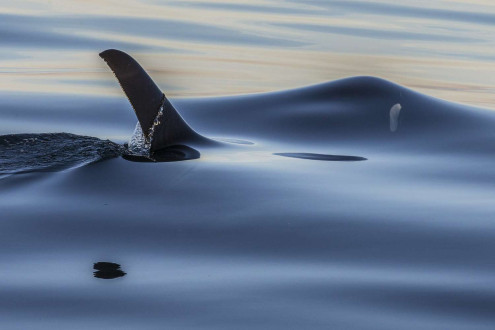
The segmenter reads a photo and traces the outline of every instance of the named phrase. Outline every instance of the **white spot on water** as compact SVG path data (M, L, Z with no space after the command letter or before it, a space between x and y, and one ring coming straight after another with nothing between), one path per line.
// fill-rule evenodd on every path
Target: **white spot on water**
M398 103L394 105L393 105L390 110L390 130L391 132L395 132L398 128L399 122L399 117L402 106Z

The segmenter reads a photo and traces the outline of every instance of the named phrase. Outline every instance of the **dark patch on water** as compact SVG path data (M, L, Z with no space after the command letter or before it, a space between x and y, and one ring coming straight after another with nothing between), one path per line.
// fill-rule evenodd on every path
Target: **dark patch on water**
M313 153L273 153L279 156L295 158L312 160L331 161L363 161L368 159L363 157L358 156L340 155L317 154Z
M109 262L96 262L98 263L94 263L93 269L97 270L93 273L94 277L102 279L113 279L125 276L126 274L128 274L121 270L121 265L115 263Z
M137 162L172 162L188 160L196 159L200 158L200 152L190 147L183 145L174 145L155 151L149 156L137 155L124 153L122 157L127 160Z
M123 150L122 146L108 140L101 140L94 137L82 136L66 133L45 133L43 134L24 134L6 135L0 136L0 175L7 174L60 171L68 168L80 166L119 156Z

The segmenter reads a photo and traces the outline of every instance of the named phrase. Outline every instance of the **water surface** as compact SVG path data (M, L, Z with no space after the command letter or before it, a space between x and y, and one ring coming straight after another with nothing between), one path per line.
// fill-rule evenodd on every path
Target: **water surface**
M0 172L0 327L8 329L163 329L288 329L492 329L495 321L495 235L493 198L495 135L493 45L495 10L491 1L420 1L400 3L389 1L216 1L143 1L113 2L46 1L1 2L0 13L0 134L30 133L0 138L0 169L17 164L13 170ZM120 146L129 139L137 122L131 107L98 53L113 46L133 54L150 73L194 130L222 142L218 147L198 148L201 158L177 162L131 162L120 157ZM357 75L381 76L387 80L368 77L345 78Z

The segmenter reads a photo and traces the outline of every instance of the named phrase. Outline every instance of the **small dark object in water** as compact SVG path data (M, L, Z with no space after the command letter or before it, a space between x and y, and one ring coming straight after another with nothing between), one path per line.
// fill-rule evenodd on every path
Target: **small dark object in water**
M366 158L357 156L339 155L316 154L312 153L274 153L274 155L282 156L287 157L305 159L313 160L330 161L363 161L368 159Z
M190 147L183 145L175 145L152 152L150 156L145 156L129 154L123 153L122 157L127 160L137 162L171 162L189 160L196 159L200 158L200 152Z
M121 266L118 264L110 262L97 262L96 264L95 262L93 267L96 271L93 273L95 278L108 279L114 279L119 277L123 277L127 274L120 269Z

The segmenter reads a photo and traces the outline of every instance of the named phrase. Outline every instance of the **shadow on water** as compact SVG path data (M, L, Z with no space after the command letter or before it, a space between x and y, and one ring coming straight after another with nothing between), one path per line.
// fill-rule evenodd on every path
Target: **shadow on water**
M274 155L293 158L305 159L309 160L332 161L363 161L368 159L366 158L357 156L339 155L320 154L310 153L274 153Z
M121 265L115 263L109 262L95 262L93 268L95 270L97 270L93 273L95 278L106 279L113 279L125 276L126 274L125 272L120 269Z
M127 153L122 154L122 158L130 161L137 162L172 162L189 160L198 159L200 158L200 152L190 147L183 145L175 145L155 151L149 156L129 154Z

